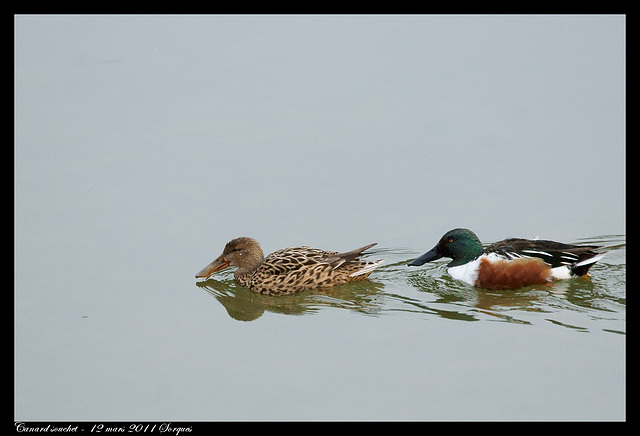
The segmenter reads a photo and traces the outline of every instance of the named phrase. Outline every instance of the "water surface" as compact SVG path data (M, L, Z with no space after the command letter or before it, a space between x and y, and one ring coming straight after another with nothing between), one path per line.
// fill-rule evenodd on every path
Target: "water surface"
M14 267L14 419L83 421L296 420L621 420L626 418L625 17L619 15L501 16L141 16L15 16ZM447 230L468 227L487 243L513 236L605 245L611 252L592 269L591 277L510 292L485 292L449 279L442 261L411 269L405 263L431 248ZM280 298L257 296L233 283L231 270L199 283L193 275L221 253L225 243L238 236L253 236L267 252L297 244L344 252L377 241L366 257L387 260L367 281Z

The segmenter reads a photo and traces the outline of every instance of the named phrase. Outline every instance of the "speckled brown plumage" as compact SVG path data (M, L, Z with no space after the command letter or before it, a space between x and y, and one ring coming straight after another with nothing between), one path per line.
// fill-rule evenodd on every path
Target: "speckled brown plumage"
M285 295L308 289L325 288L344 283L366 279L369 275L382 261L365 261L356 259L361 253L376 244L371 244L349 252L341 253L305 247L294 247L277 250L265 258L259 243L254 238L240 237L227 243L222 254L215 260L196 275L197 278L207 277L216 272L231 266L237 266L234 277L240 284L256 292L271 295Z

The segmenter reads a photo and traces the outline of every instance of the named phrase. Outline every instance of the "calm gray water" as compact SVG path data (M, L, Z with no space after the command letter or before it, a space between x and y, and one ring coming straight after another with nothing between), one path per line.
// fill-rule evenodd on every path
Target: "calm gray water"
M621 420L626 419L625 16L70 16L15 16L14 275L15 420L123 421L308 420ZM486 244L512 235L603 245L611 252L592 269L591 277L510 292L484 292L449 279L442 261L411 269L405 262L433 247L442 234L454 227L471 227ZM199 282L193 275L222 252L225 243L236 236L255 236L267 252L297 244L344 251L377 241L366 257L387 261L368 281L278 298L254 295L233 282L231 269Z

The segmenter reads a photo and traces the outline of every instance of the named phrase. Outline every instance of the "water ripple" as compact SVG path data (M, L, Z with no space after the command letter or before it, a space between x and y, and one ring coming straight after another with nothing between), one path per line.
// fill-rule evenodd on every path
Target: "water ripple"
M583 332L595 330L624 334L626 330L626 238L619 235L607 235L582 239L576 243L604 245L610 254L592 268L590 276L544 285L531 286L513 291L492 291L479 289L451 279L446 272L446 261L429 263L419 268L407 268L407 262L421 254L405 248L391 249L382 247L369 251L367 258L383 258L388 262L371 275L371 280L340 285L327 290L305 291L291 296L273 297L256 294L235 283L231 270L227 270L210 279L196 283L223 305L232 318L244 321L256 320L268 312L290 315L311 315L326 309L346 309L365 316L383 316L387 315L432 317L460 321L495 321L529 325L548 323Z

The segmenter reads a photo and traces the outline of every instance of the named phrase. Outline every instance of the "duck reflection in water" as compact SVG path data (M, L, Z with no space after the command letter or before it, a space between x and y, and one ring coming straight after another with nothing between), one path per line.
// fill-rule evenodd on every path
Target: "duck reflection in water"
M231 318L241 321L252 321L259 318L266 312L270 312L291 315L308 315L316 313L324 308L344 308L368 315L377 315L382 309L383 304L379 297L379 295L383 288L382 284L369 281L362 281L340 285L327 289L321 290L317 289L304 291L276 298L256 293L238 284L230 277L223 280L208 280L195 283L198 287L202 288L222 304Z
M411 274L407 282L426 296L413 303L424 312L435 314L444 318L468 321L479 321L486 316L507 322L521 324L532 324L532 319L537 319L536 314L553 314L555 306L582 311L585 307L585 295L591 295L594 285L589 277L579 277L572 281L552 282L522 287L516 290L488 290L468 285L453 278L446 274L446 265L433 265L430 269ZM596 305L586 305L590 309L597 309Z

